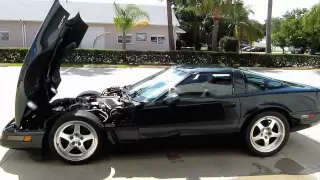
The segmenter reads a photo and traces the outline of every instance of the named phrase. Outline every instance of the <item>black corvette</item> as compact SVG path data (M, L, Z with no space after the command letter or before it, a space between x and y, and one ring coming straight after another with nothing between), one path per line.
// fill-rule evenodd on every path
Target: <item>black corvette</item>
M76 97L52 100L56 93L61 80L59 71L61 59L74 49L78 47L88 27L82 20L79 14L73 18L68 20L69 15L56 0L40 29L27 55L19 77L16 93L15 116L2 132L1 139L1 145L12 149L39 149L48 147L59 157L64 161L70 163L84 163L96 156L105 143L117 144L127 142L134 142L143 139L176 136L202 135L218 133L240 133L251 154L264 157L270 156L280 151L287 142L290 132L309 127L318 123L320 119L320 89L306 85L287 82L266 77L250 71L226 67L174 66L161 71L134 84L121 87L110 87L101 92L90 91L84 92Z

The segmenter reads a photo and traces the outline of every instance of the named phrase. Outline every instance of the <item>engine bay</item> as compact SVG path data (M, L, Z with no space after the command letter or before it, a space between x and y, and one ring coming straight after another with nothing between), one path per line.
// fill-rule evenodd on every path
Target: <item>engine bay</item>
M117 87L111 87L106 89L99 95L90 94L86 94L79 96L75 98L70 98L58 99L52 102L51 105L53 112L57 113L66 112L77 110L85 110L90 112L94 114L101 119L104 124L114 124L112 125L128 123L132 118L132 111L134 104L130 99L125 88Z

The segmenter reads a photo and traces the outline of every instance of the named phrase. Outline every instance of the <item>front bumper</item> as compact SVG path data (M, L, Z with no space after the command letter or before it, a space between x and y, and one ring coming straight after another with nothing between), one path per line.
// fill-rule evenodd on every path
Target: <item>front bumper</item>
M6 126L3 130L0 135L0 145L4 147L15 149L33 149L42 148L43 137L44 137L45 132L40 130L35 130L37 131L31 130L18 130L15 125L13 120L6 125Z

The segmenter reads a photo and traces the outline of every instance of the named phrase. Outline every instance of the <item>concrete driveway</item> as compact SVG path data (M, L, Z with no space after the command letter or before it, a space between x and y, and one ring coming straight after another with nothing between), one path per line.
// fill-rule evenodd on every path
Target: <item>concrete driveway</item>
M87 165L77 166L70 166L62 163L53 158L38 162L31 159L26 152L6 149L0 146L0 180L39 180L74 179L78 180L129 179L172 179L176 180L239 179L320 179L320 125L303 131L292 133L288 143L280 153L272 157L266 158L260 158L249 156L243 149L238 136L220 136L177 138L167 140L146 141L136 144L123 145L111 150L99 160ZM129 84L139 80L146 76L159 71L161 69L95 69L73 68L62 68L61 72L63 81L60 86L57 98L62 97L72 97L85 90L96 90L101 91L108 86ZM20 69L19 67L0 67L0 129L14 116L14 103L15 89ZM320 71L260 71L260 73L286 80L290 80L320 87Z

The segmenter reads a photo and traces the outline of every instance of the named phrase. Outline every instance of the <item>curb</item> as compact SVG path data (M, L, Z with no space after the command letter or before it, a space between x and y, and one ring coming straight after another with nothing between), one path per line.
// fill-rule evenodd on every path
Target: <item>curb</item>
M159 65L161 66L153 65L138 65L136 66L132 65L128 65L128 67L119 67L116 65L107 65L91 64L86 64L88 65L83 65L84 68L166 68L171 66L163 66Z
M265 67L239 67L239 69L253 70L267 70L267 68Z
M117 66L115 65L100 65L96 64L98 65L93 64L89 64L87 65L83 65L84 68L117 68Z
M167 66L163 65L164 66L158 65L160 66L154 65L139 65L138 68L167 68L171 66Z

